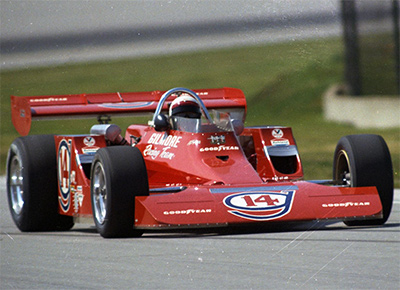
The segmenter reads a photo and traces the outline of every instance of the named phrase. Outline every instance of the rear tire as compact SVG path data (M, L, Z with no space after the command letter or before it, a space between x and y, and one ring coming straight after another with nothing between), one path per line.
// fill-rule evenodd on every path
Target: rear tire
M383 217L379 219L365 220L354 220L344 221L345 224L349 226L376 225L383 225L388 219L391 211L393 199L393 174L391 158L389 150L382 136L365 134L366 135L350 135L341 138L337 145L334 156L333 173L333 179L340 183L351 187L376 186L380 197L383 209Z
M148 180L146 167L141 152L136 147L120 146L102 148L98 150L92 163L91 178L91 190L92 210L95 224L98 232L105 238L136 237L142 236L143 232L134 229L135 207L135 196L147 196L149 192Z
M14 140L10 147L7 160L7 197L12 218L17 227L23 232L34 231L69 230L74 225L72 217L58 214L58 193L57 172L55 143L53 135L33 135L18 138Z

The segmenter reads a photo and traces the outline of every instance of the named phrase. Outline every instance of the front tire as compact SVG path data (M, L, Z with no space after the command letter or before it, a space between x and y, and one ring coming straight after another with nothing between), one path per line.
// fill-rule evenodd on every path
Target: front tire
M119 146L107 147L98 150L93 161L91 173L91 192L92 210L95 224L98 232L105 238L134 237L142 236L143 232L134 229L135 207L135 196L145 196L149 194L148 180L146 167L141 152L135 147Z
M14 140L10 147L7 159L7 196L11 215L14 222L19 229L24 232L36 231L69 230L74 225L72 217L58 214L58 195L57 172L55 143L53 135L33 135L18 138Z
M389 150L382 136L365 134L363 135L350 135L341 138L338 143L334 154L333 175L333 179L343 185L353 187L374 186L377 188L381 201L383 209L383 217L378 219L366 220L354 220L344 221L345 224L349 226L376 225L383 225L388 219L391 211L393 199L393 174L391 158Z

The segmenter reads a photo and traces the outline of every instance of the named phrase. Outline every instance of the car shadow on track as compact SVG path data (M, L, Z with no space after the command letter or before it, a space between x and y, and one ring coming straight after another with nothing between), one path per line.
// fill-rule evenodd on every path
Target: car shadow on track
M380 226L369 226L349 227L340 222L334 221L313 221L311 222L304 222L262 224L246 225L247 226L237 225L228 227L182 230L162 230L146 231L141 238L159 238L163 239L174 238L198 238L214 236L237 236L244 235L292 232L319 231L343 231L358 230L369 231L367 230L376 231L380 228L386 231L390 228L400 228L400 223L390 223Z
M392 230L397 232L400 224L395 222L389 222L381 226L365 226L349 227L340 222L334 221L313 221L309 222L277 223L244 225L236 225L227 227L190 229L162 230L150 230L145 232L139 239L167 239L190 238L225 237L264 234L299 232L326 231L364 231L362 232L372 231L376 232L383 231L387 232ZM17 231L12 233L12 235L33 235L66 236L74 236L97 237L99 235L95 227L80 224L76 224L70 231L44 232L34 232L24 233ZM138 238L128 237L122 239L136 239Z

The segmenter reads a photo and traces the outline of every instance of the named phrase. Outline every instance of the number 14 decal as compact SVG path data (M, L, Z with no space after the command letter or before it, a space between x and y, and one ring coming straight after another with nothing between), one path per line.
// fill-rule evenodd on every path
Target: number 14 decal
M253 197L249 195L247 195L242 197L246 203L247 206L252 207L256 207L257 205L257 203L265 203L269 206L273 206L280 202L279 201L277 198L272 199L270 196L271 195L261 195L257 197Z
M224 198L223 202L229 209L230 207L229 213L242 218L261 221L277 219L284 216L290 212L295 193L295 190L289 190L280 192L270 191L241 192L229 195Z

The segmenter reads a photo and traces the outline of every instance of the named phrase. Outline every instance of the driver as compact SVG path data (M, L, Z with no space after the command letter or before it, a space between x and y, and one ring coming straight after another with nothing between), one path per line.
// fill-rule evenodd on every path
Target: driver
M175 117L191 118L200 119L201 117L201 111L200 106L197 100L193 97L189 95L183 95L178 97L174 100L172 102L169 109L169 114L170 118Z

